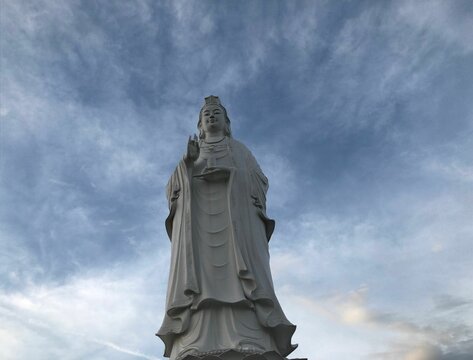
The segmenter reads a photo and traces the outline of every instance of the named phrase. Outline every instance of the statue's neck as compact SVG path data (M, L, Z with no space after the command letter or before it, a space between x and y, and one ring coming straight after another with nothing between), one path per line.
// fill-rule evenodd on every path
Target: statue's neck
M225 137L225 135L223 134L217 134L213 135L209 134L206 134L205 141L207 143L214 143L222 141Z

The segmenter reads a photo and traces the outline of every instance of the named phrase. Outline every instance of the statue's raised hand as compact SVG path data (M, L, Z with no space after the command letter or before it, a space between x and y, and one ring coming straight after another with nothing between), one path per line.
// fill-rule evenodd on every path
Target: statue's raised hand
M199 146L199 142L197 137L194 133L194 137L189 136L188 144L187 147L186 160L191 161L196 161L199 156L200 150Z

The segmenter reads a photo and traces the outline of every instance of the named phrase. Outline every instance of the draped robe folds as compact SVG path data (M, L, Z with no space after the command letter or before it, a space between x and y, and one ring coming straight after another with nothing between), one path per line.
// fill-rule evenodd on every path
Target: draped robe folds
M166 229L172 243L171 263L166 304L166 311L162 326L156 335L162 339L165 345L165 356L178 360L188 354L231 349L242 350L274 351L285 357L297 347L290 342L296 327L287 320L275 295L269 263L268 243L274 229L274 221L267 217L265 208L268 182L252 154L244 145L227 136L222 142L209 149L212 145L201 144L201 153L196 163L191 165L182 159L168 182L167 195L170 212L166 222ZM197 178L210 151L214 153L214 166L229 169L229 177L212 182Z

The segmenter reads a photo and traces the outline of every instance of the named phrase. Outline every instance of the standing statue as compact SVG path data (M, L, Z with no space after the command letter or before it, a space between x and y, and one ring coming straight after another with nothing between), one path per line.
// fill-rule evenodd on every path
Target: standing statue
M241 359L259 354L267 359L283 359L297 347L290 342L296 327L287 320L275 294L270 270L268 244L276 223L266 215L266 193L268 189L268 181L250 151L241 143L232 138L229 118L225 109L216 96L208 96L200 112L198 124L199 137L189 138L187 152L172 175L167 186L167 195L170 212L165 223L172 247L171 264L164 321L157 334L165 344L165 356L173 360L202 358L211 355L222 358Z

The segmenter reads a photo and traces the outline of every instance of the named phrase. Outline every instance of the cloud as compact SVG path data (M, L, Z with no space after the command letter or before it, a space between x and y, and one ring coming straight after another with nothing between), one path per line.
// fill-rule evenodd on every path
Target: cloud
M283 304L287 307L288 317L302 329L300 333L300 356L305 352L317 354L322 358L343 358L351 353L379 359L402 358L409 356L430 356L432 349L438 349L442 356L467 353L469 348L463 342L471 339L473 328L469 315L472 311L469 279L472 275L464 269L469 260L460 254L469 253L471 234L469 229L468 200L441 196L426 202L422 201L405 206L406 198L384 204L384 216L379 212L370 215L333 217L313 213L303 214L289 223L281 223L272 240L272 267L276 288ZM335 332L342 339L351 338L350 344L333 354L334 345L320 344L328 340L323 331ZM314 342L309 334L317 334L318 342ZM431 348L422 344L433 344Z
M400 345L399 344L397 349L390 352L374 354L370 356L371 359L394 360L394 359L411 360L467 360L471 358L472 350L471 346L459 351L452 351L444 352L440 347L427 342L421 342L412 346Z
M444 294L435 298L435 304L437 309L446 311L455 310L459 308L459 307L463 307L472 304L472 301L457 297L449 295Z
M310 130L313 137L328 137L328 130L341 136L351 133L371 129L379 136L384 136L383 129L389 130L387 135L394 137L411 125L425 121L427 132L429 120L437 116L432 112L444 112L449 106L444 101L453 91L446 92L447 82L439 86L436 81L439 75L448 71L446 67L459 54L465 56L471 53L471 44L465 35L472 26L471 17L461 13L462 4L452 7L440 1L428 2L398 2L389 6L378 4L354 7L348 15L331 18L330 14L318 9L319 20L325 26L308 33L314 38L311 44L316 44L320 36L317 30L323 31L330 27L331 32L324 37L324 42L304 56L306 67L296 67L299 87L291 87L291 95L297 107L295 119L307 114L308 108L314 112L300 126L306 129L304 135ZM463 96L459 94L455 102L462 102ZM403 127L397 126L399 122L404 122ZM438 110L439 103L445 107ZM331 20L331 24L326 24L327 19Z
M434 34L448 44L454 44L458 50L467 53L473 52L473 46L469 40L467 34L473 30L473 22L470 16L467 15L468 11L465 11L468 6L468 3L459 3L457 7L448 6L444 1L422 1L414 3L404 0L399 8L400 17L408 24L413 27L426 30Z
M378 312L369 305L369 289L365 286L353 291L325 296L316 297L300 293L296 293L294 288L284 291L284 295L291 298L290 302L300 310L289 307L298 317L300 312L310 313L310 323L321 331L321 326L336 331L344 338L355 332L362 336L357 342L352 339L350 344L346 345L344 350L347 354L354 351L361 355L360 349L364 349L364 355L359 358L374 359L432 360L455 359L466 359L467 354L471 355L471 345L473 330L471 326L461 326L451 323L449 317L444 315L440 317L435 308L429 310L429 317L437 319L433 322L429 320L427 326L408 319L404 319L399 314ZM329 359L333 352L325 351L318 352L321 359ZM385 346L385 351L379 352L373 350ZM316 345L312 350L310 345L308 351L317 351ZM305 344L310 344L303 334ZM303 322L301 326L309 326Z
M126 3L70 3L17 1L2 5L1 20L0 163L2 170L0 253L2 353L11 358L62 358L69 354L95 359L154 358L163 351L152 333L157 328L165 291L169 244L162 224L167 212L163 186L185 150L187 136L196 131L197 115L205 95L218 94L229 111L235 136L251 148L269 179L268 212L278 223L270 245L275 286L289 319L297 324L298 356L325 359L365 358L394 359L461 359L471 353L471 254L472 225L471 172L472 88L471 6L466 2L427 1L387 3L333 2L271 3L225 3L193 1L154 2L145 0Z
M141 358L151 360L159 360L160 358L144 354L140 352L135 351L124 348L123 347L113 343L104 341L99 341L95 340L96 343L105 346L109 347L112 349L120 352L126 354L133 356L137 358Z
M16 358L34 357L38 359L48 359L62 352L72 354L76 357L87 356L92 349L112 349L110 357L117 358L116 352L132 355L137 358L159 359L155 356L150 354L162 352L158 339L154 337L153 329L159 328L160 314L164 308L163 283L159 283L159 274L166 270L168 252L160 254L155 252L146 260L142 259L139 263L123 265L107 272L90 272L61 285L30 285L22 291L14 291L0 295L0 304L3 332L10 335L1 339L4 354L15 354Z

